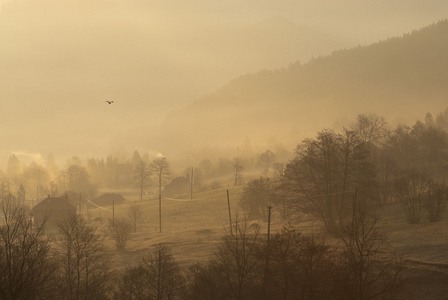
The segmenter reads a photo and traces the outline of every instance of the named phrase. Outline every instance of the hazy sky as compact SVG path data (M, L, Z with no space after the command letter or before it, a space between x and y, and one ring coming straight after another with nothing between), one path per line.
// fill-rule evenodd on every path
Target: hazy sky
M339 0L252 1L244 0L209 1L201 0L182 1L128 0L124 1L88 0L0 0L0 139L0 168L5 167L8 156L12 153L40 154L45 158L51 151L59 164L69 155L104 157L114 149L141 150L151 135L169 111L179 109L241 75L265 69L283 68L297 61L306 62L310 57L330 53L335 50L366 44L406 33L445 18L448 11L448 1L386 0L365 1L353 0ZM104 100L114 100L115 104L107 105Z

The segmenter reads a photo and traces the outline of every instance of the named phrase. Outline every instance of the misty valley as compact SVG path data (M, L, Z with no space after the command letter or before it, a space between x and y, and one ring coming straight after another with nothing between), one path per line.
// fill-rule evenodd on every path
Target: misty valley
M448 68L448 1L437 0L423 4L416 1L244 1L173 1L0 0L0 300L66 299L249 300L421 300L448 299L448 91L446 76Z
M12 154L1 180L1 273L0 294L2 299L70 299L74 297L84 299L408 299L442 297L446 289L433 287L446 279L447 221L448 187L446 181L448 174L448 109L433 116L431 112L411 126L400 124L393 127L383 117L373 114L361 114L342 131L325 129L300 142L292 152L280 147L256 153L247 143L234 158L204 159L182 170L175 170L164 155L134 152L128 156L84 160L74 156L63 165L57 165L53 154L43 163L33 162L26 164Z

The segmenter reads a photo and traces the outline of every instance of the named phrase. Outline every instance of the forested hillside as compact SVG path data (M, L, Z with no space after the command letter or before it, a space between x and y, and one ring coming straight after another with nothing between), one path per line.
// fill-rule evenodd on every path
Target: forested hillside
M181 110L174 112L167 117L162 127L161 134L171 144L193 148L204 145L240 144L247 136L253 141L264 142L271 138L290 140L294 143L323 127L331 127L353 117L360 112L381 114L393 122L406 120L412 122L429 111L440 111L444 109L448 95L448 87L445 82L445 73L448 67L448 21L444 20L400 37L393 38L368 46L338 51L328 56L315 58L305 64L293 63L286 69L263 71L236 79L224 87Z

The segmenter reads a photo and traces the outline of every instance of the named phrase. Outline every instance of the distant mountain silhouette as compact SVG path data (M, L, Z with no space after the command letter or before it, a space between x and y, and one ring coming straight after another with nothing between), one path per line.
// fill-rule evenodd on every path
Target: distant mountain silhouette
M448 106L448 21L444 20L398 38L392 38L367 46L337 51L330 55L313 59L305 64L292 64L286 69L271 71L265 71L240 77L212 94L206 96L181 110L174 112L167 116L161 128L163 141L171 140L170 144L189 148L214 145L239 145L248 137L254 141L266 141L273 138L282 141L293 139L295 144L301 139L325 127L332 127L337 120L352 120L357 113L374 112L384 116L391 121L405 119L412 122L417 118L422 118L427 111L438 112Z

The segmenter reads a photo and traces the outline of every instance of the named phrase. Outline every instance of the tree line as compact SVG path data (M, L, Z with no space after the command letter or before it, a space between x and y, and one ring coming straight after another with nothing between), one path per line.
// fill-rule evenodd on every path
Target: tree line
M287 163L282 172L276 176L263 176L246 183L239 206L254 219L260 218L266 220L266 207L271 204L284 219L297 219L302 214L311 214L320 219L328 232L338 232L351 217L351 200L356 192L361 205L371 212L382 206L392 203L400 203L409 223L420 223L425 216L431 222L439 221L444 214L448 201L448 136L445 120L448 120L448 108L434 120L431 114L426 115L424 122L418 120L413 126L397 125L394 129L389 126L384 118L374 114L362 114L351 124L340 132L326 129L317 133L315 137L303 140L296 148L294 158Z
M44 198L48 195L55 197L60 195L67 191L72 191L93 199L97 196L98 191L106 188L115 189L134 188L139 193L138 200L147 200L153 196L150 192L156 192L160 183L155 165L156 156L152 158L146 153L142 156L136 149L130 157L124 154L110 155L105 159L91 158L83 160L75 155L67 160L64 165L57 165L55 158L51 153L46 160L33 161L28 164L22 161L13 153L8 160L6 172L0 172L0 198L9 194L18 194L19 188L27 201ZM250 146L250 142L247 141L240 154L232 158L220 157L214 159L202 158L196 160L192 166L178 168L163 176L163 185L167 187L167 193L174 197L185 196L193 188L195 192L219 188L226 184L241 185L244 181L243 170L260 169L265 173L272 171L279 164L276 160L283 160L291 154L280 146L275 149L275 153L268 149L258 155Z

